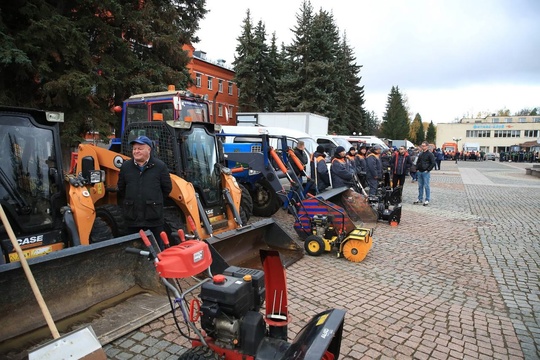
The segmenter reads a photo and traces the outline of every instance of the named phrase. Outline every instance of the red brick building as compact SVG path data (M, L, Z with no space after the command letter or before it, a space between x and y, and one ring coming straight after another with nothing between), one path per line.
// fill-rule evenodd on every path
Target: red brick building
M234 80L235 73L231 66L225 64L225 61L221 60L213 61L206 58L206 53L200 51L196 51L192 45L184 45L183 50L188 51L188 55L192 58L192 62L188 64L188 68L192 76L195 85L187 89L196 94L207 95L211 106L210 112L213 120L215 112L217 124L232 125L236 125L236 114L238 110L238 102L239 90Z

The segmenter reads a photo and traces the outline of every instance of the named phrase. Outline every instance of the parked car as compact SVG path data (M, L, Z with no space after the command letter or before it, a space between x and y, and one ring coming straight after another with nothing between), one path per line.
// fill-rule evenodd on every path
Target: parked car
M484 156L484 160L490 160L494 161L500 156L496 153L490 152L491 153L486 153Z

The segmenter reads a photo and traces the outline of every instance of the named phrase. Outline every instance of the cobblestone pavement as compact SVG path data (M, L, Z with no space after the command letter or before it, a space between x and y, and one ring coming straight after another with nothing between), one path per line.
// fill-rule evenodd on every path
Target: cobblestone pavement
M319 257L306 257L287 268L290 310L293 320L288 337L293 338L310 318L318 312L331 307L347 310L341 354L341 359L540 359L540 246L538 242L540 231L540 179L525 175L526 164L490 162L460 162L444 161L441 171L433 171L431 179L431 204L425 207L411 204L417 198L417 186L408 179L404 189L403 215L399 227L392 227L382 222L367 225L374 228L374 245L364 262L354 263L326 254ZM109 359L175 359L187 343L179 334L170 313L105 346ZM275 217L282 226L292 229L292 217L281 210Z

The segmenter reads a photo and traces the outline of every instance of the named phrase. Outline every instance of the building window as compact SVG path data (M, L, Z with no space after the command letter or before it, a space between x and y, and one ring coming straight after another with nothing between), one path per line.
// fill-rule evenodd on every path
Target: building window
M212 116L213 116L213 107L214 109L213 105L213 102L209 102L209 115Z
M494 137L507 138L519 138L520 136L520 130L494 130Z
M537 138L540 136L540 130L524 130L524 137L528 137Z
M207 86L208 90L212 90L213 88L213 77L208 76L210 77L208 77Z
M218 89L219 93L223 93L223 80L219 79L218 82Z
M196 73L196 87L200 88L202 85L202 75L200 73Z
M494 123L499 123L499 118L493 118L492 121Z
M490 137L491 135L491 131L489 130L467 130L466 133L466 137L471 137L469 138L478 137Z
M233 118L233 106L231 105L229 105L228 109L229 115L228 113L229 117L229 120Z
M223 116L223 108L222 104L218 104L218 116L221 116L219 117Z
M511 123L512 122L512 118L510 116L509 118L505 118L505 122L507 123Z
M228 82L228 93L229 95L233 95L233 84L232 82Z
M540 117L534 117L533 120L533 122L537 123L540 122Z
M526 118L522 117L521 117L517 120L521 123L525 123L526 122Z

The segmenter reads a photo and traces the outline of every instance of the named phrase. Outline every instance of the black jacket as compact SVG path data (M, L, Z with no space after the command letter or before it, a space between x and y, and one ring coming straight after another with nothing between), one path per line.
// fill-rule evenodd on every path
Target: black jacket
M399 175L405 175L409 173L410 169L413 164L412 163L411 158L407 152L406 152L402 155L398 152L396 152L392 157L391 166L392 170L392 174Z
M366 162L367 168L366 175L367 179L374 179L381 180L383 175L383 166L380 158L376 155L372 153L373 154L369 154L366 158Z
M172 189L172 184L169 172L164 162L151 156L149 160L142 170L135 163L132 159L124 162L119 172L118 189L120 197L123 199L124 216L128 227L151 227L163 225L164 221L163 213L164 199L168 196Z
M435 166L435 159L434 154L430 151L424 151L419 154L417 160L416 167L418 172L420 172L431 171Z
M303 175L302 171L305 170L305 166L308 162L308 157L305 151L301 150L296 147L293 150L293 151L297 158L301 161L304 166L303 169L298 169L294 161L291 161L291 164L294 171L297 176L299 176Z
M316 175L317 183L318 190L321 191L327 188L330 184L330 178L328 168L325 159L326 155L318 152L315 152L312 157L313 159L311 163L311 178L315 180L315 170L317 171Z

